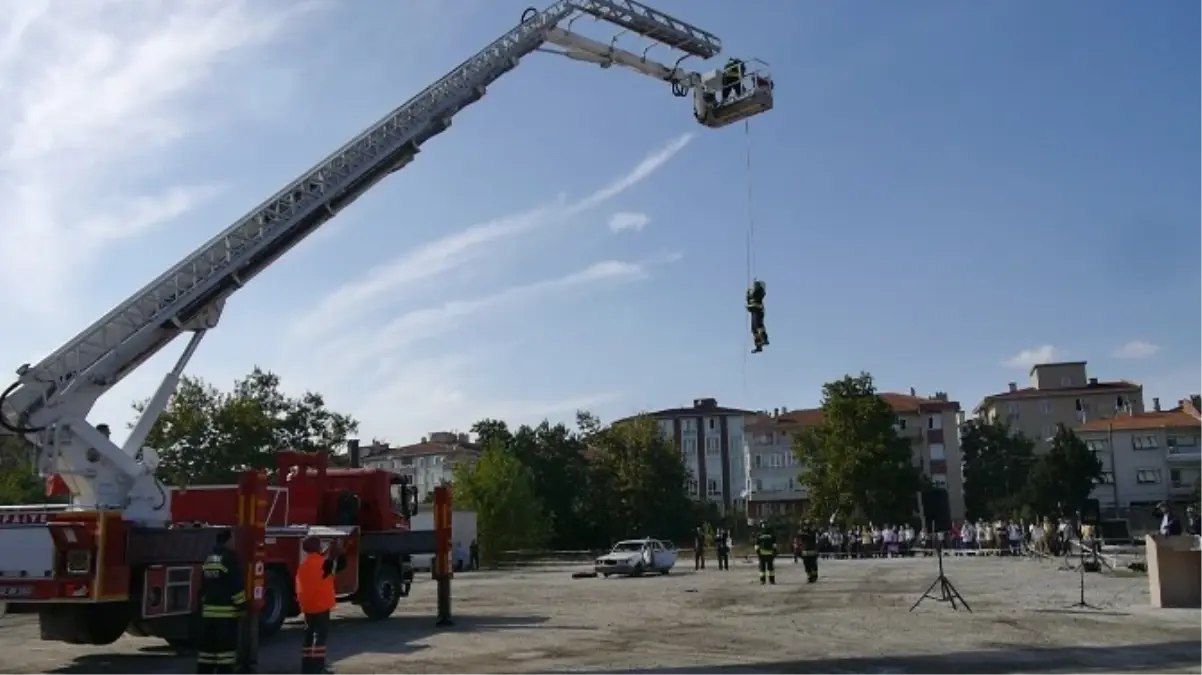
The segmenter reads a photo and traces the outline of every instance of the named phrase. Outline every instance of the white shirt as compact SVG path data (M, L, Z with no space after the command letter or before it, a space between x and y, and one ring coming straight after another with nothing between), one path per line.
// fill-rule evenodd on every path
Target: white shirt
M882 534L884 542L888 544L895 543L897 542L897 534L893 529L889 528L883 531Z
M974 541L976 530L975 526L968 524L964 524L961 529L961 539L965 542L970 542Z
M1170 535L1170 519L1168 514L1165 514L1162 519L1160 527L1160 534L1166 536Z

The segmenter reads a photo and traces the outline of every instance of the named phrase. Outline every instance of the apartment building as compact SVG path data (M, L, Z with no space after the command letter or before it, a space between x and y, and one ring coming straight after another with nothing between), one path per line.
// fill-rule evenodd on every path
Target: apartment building
M691 407L670 408L645 413L659 424L661 433L679 449L691 476L688 488L691 497L717 504L724 513L739 498L744 480L743 454L744 419L755 414L753 411L720 406L715 398L699 398L694 400Z
M1089 421L1076 427L1077 433L1096 454L1103 466L1103 479L1092 494L1104 510L1116 509L1121 510L1151 506L1163 501L1186 501L1202 478L1202 420L1188 398L1173 410L1161 411L1158 399L1153 399L1153 411L1119 415L1109 419Z
M744 448L746 476L742 495L749 518L757 518L798 513L804 509L807 495L798 478L803 470L792 451L792 435L806 427L821 423L821 409L790 410L781 408L759 414L747 421ZM912 388L908 394L887 392L879 394L897 413L896 429L899 435L911 442L915 464L929 477L934 485L947 491L951 519L963 519L964 507L960 447L957 425L960 403L949 400L946 393L940 392L931 397L922 397Z
M435 487L453 482L453 470L457 463L474 461L480 457L481 449L470 438L468 434L449 432L433 432L414 444L403 446L392 446L380 443L360 447L360 461L362 466L386 469L399 474L409 475L417 489L419 500L425 500Z
M1121 413L1139 414L1145 412L1142 386L1125 380L1103 381L1088 376L1085 361L1038 364L1031 368L1029 386L1020 388L1016 382L1009 383L1008 390L985 397L974 411L979 418L991 421L1003 421L1035 442L1035 452L1047 451L1058 424L1075 427L1084 422L1109 418Z

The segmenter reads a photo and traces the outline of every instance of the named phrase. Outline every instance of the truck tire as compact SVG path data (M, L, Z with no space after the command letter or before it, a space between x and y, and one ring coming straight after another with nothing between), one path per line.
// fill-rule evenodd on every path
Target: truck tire
M268 569L264 582L264 605L259 614L259 633L261 638L267 638L273 636L281 629L288 614L290 600L293 596L292 585L284 572L277 568Z
M402 582L400 574L396 567L389 565L379 565L369 580L370 586L364 590L365 596L360 603L360 607L369 620L381 620L389 618L394 612L400 600L402 587Z

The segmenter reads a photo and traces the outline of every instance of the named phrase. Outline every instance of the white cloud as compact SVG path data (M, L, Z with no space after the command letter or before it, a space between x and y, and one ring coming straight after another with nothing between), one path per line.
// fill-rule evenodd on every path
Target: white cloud
M562 194L555 202L526 212L500 217L433 241L403 255L389 263L371 270L367 274L332 291L315 304L313 310L298 318L291 327L293 335L300 338L313 338L337 328L374 309L387 300L394 299L404 287L457 269L490 251L489 247L504 239L515 237L550 225L563 222L601 205L648 178L677 154L693 139L692 134L684 134L651 153L625 175L576 202L569 203Z
M646 213L626 212L620 212L614 214L610 219L608 225L609 229L615 233L627 230L633 230L640 233L650 221L650 217Z
M0 248L0 284L21 286L20 294L5 294L3 302L23 311L45 314L61 306L64 293L78 282L111 242L137 237L216 195L215 186L181 184L147 187L178 141L211 122L195 112L192 103L214 80L219 64L244 51L274 39L298 12L312 7L301 2L289 9L245 1L178 0L171 2L18 2L0 20L0 130L0 201L5 202L4 246Z
M1118 359L1124 359L1133 360L1150 358L1161 351L1161 346L1139 340L1133 340L1119 347L1111 353L1111 357Z
M1061 358L1061 352L1051 345L1044 345L1030 349L1026 349L1005 360L1002 365L1008 368L1023 369L1029 369L1038 364L1054 362Z
M508 288L493 294L472 299L447 302L439 306L418 309L408 312L373 330L353 333L345 337L310 342L303 340L292 344L298 353L318 354L316 360L337 363L339 373L357 373L396 354L403 354L407 348L451 331L470 318L509 309L536 301L544 301L555 295L598 284L631 282L648 278L652 266L673 263L680 259L679 253L635 263L613 260L601 262L560 277Z

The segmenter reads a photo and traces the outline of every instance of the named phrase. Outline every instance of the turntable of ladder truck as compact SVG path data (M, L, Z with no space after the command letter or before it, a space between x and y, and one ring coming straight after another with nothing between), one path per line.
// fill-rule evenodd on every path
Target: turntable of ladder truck
M336 581L338 592L373 617L388 616L409 587L408 555L435 552L432 533L410 532L408 518L414 511L411 486L390 472L328 467L325 456L282 451L272 485L264 485L261 473L243 472L238 486L168 487L156 479L157 452L142 445L205 335L217 327L228 298L375 185L412 162L426 142L448 129L454 116L482 98L490 85L537 51L608 68L615 66L667 83L674 97L692 96L694 120L709 129L721 128L773 109L773 82L762 61L731 59L704 74L680 67L687 58L712 59L723 51L717 36L633 0L560 0L544 10L528 9L505 34L380 120L163 273L40 362L19 367L16 381L0 392L0 428L28 439L38 450L39 473L71 493L70 505L52 510L0 506L0 598L12 611L38 614L43 639L80 644L110 644L127 631L186 644L193 636L200 565L222 527L237 525L235 539L253 555L244 558L262 631L270 633L295 609L290 584L304 536L343 540L349 563ZM87 419L97 400L150 358L187 333L187 343L120 447ZM575 22L612 27L622 29L604 43L572 31ZM617 46L632 35L651 44L637 54ZM647 58L652 49L671 52L671 67ZM399 514L392 509L390 495L397 482L404 497Z

